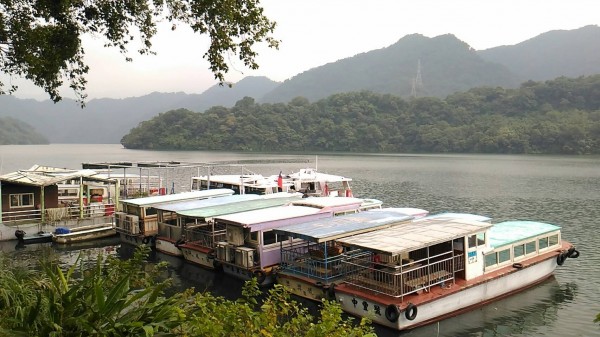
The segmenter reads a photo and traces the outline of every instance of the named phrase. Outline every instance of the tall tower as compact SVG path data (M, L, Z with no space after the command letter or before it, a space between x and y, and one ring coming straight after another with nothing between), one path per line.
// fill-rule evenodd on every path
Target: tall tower
M412 82L411 97L418 97L419 95L423 90L423 84L421 74L421 63L419 58L418 61L417 72L416 77L412 78Z

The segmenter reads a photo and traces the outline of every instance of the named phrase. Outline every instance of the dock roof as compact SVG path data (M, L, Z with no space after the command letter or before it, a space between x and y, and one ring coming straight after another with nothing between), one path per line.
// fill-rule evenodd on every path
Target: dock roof
M559 226L546 223L531 221L505 221L494 225L489 232L488 240L491 246L494 248L521 241L525 240L529 238L533 238L539 235L555 231L560 230Z
M463 219L433 218L435 219L424 219L416 221L400 226L396 226L371 232L343 238L339 239L338 242L349 245L380 252L394 256L406 252L429 246L484 231L494 225L489 223Z
M367 232L407 222L411 220L412 216L407 215L396 212L387 212L379 210L377 211L367 211L359 213L343 215L331 218L326 218L294 225L280 227L273 230L277 233L286 234L295 238L300 238L308 241L320 243L337 239L343 237Z

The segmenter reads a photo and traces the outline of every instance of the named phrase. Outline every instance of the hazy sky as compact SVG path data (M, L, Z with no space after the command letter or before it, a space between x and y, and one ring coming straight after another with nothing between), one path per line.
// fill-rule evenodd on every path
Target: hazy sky
M387 47L406 35L417 33L430 37L451 33L477 50L503 45L513 45L551 30L569 30L600 23L599 0L371 0L262 0L266 15L278 24L273 36L281 41L280 50L272 50L260 45L258 61L260 68L254 71L247 70L236 57L231 58L231 70L227 77L227 81L236 82L246 76L265 76L276 81L283 81L312 68L376 49ZM91 68L88 77L88 100L95 98L121 98L144 95L155 91L168 92L200 93L217 83L202 56L208 47L208 40L181 27L172 32L170 24L163 26L153 41L153 48L159 55L141 56L135 53L135 47L129 50L134 62L126 62L116 49L102 48L102 41L91 38L84 39L87 61ZM20 90L14 95L20 98L48 99L48 95L30 85L20 84ZM74 97L68 88L61 91L62 97ZM14 79L12 83L23 83ZM10 81L4 77L5 84Z

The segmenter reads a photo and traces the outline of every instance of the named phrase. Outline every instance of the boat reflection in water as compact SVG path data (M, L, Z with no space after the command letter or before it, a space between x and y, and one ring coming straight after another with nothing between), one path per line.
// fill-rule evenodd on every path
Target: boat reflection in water
M528 336L541 333L537 330L542 327L543 331L551 329L557 320L559 307L565 302L570 302L577 294L577 286L573 283L559 284L553 276L545 281L516 295L507 297L475 310L426 326L402 332L395 331L375 324L377 335L383 337L397 336L424 337L436 336L440 337L461 336Z

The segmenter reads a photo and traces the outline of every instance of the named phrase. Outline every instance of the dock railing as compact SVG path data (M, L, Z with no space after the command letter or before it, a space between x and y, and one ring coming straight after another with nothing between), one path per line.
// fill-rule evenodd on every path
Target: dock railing
M85 222L86 219L95 219L101 221L114 221L115 204L93 203L80 207L78 204L71 204L65 207L47 208L43 210L39 209L16 211L8 211L2 213L2 224L9 226L14 226L36 224L58 226L66 226L70 227L79 222ZM91 222L98 223L98 221L88 221Z
M349 257L343 260L344 269L351 270L345 278L345 282L355 286L379 293L395 297L401 297L413 293L424 291L428 292L431 286L442 285L447 282L453 282L454 278L454 272L459 271L460 265L457 265L456 260L462 260L462 255L458 256L451 252L445 253L415 261L407 260L397 264L378 263L374 262L373 253L366 256ZM461 267L464 268L464 262Z

